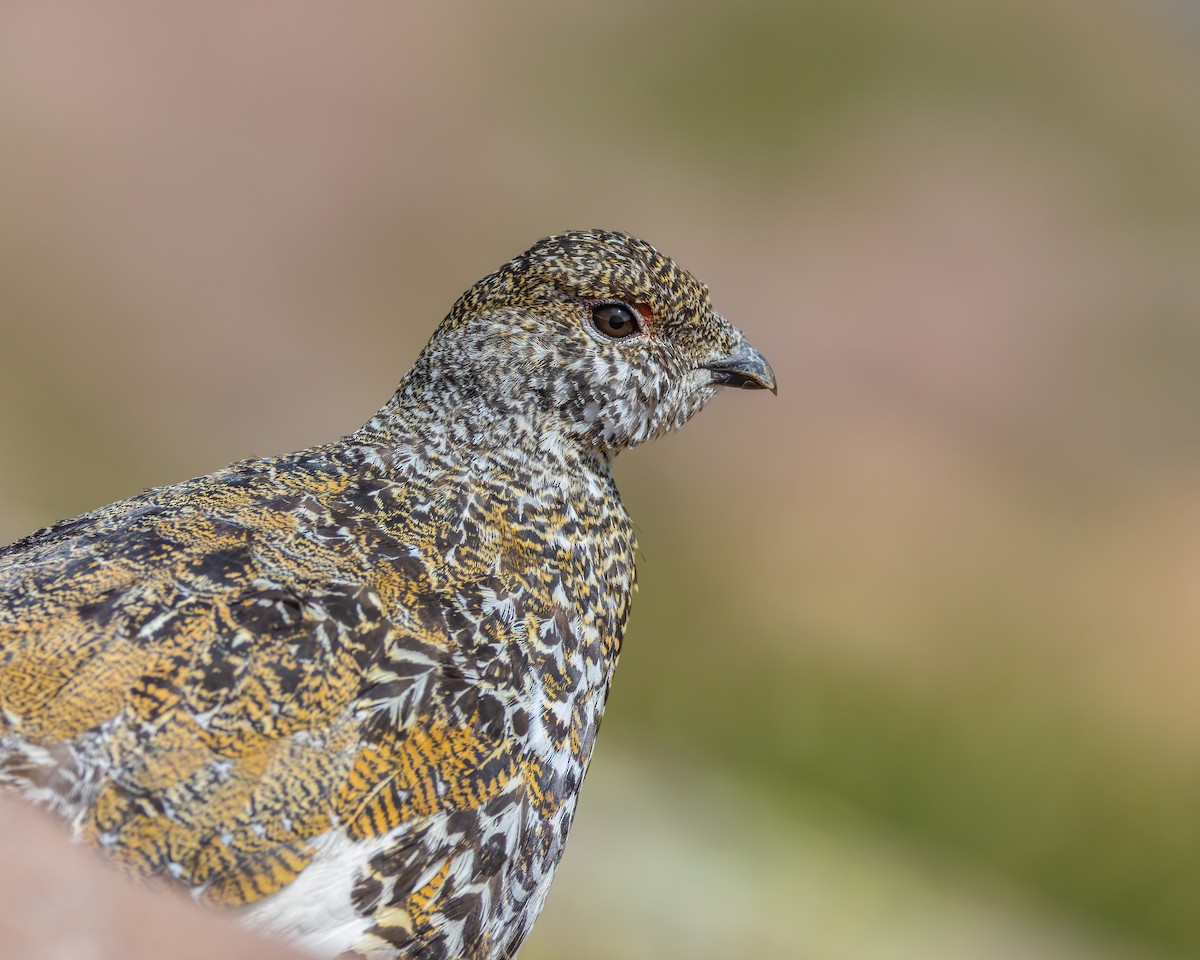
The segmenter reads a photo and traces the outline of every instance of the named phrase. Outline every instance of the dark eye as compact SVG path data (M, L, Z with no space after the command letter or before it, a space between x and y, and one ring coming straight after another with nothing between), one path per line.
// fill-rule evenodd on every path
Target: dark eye
M595 306L592 312L593 322L597 330L609 337L619 339L627 337L637 332L639 328L633 310L623 303L607 303Z

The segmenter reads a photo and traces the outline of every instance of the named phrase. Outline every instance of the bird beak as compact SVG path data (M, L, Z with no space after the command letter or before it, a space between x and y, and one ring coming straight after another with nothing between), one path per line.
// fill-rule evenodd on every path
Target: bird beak
M770 365L760 352L744 342L740 348L730 356L711 361L702 365L706 369L711 370L713 383L745 389L766 389L777 395L777 388L775 376Z

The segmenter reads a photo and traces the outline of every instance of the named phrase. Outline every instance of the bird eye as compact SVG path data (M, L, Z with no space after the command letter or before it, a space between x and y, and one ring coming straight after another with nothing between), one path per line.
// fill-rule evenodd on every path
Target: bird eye
M633 310L623 303L607 303L595 306L592 312L593 322L597 330L609 337L619 339L627 337L637 332L639 328Z

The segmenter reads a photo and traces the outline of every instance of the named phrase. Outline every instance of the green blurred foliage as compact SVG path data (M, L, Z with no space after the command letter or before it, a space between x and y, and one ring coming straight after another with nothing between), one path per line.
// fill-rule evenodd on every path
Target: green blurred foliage
M662 620L639 619L605 734L639 744L654 741L685 752L704 765L719 757L737 776L787 806L817 789L868 816L1036 890L1044 898L1125 938L1149 940L1191 955L1200 943L1195 907L1200 889L1200 828L1191 812L1200 800L1200 778L1193 763L1166 760L1081 706L1066 682L1046 683L1038 658L1004 655L1012 640L987 610L960 629L998 652L987 661L953 672L951 680L915 691L872 666L858 668L803 634L783 633L769 615L752 617L707 602L654 607ZM729 586L707 581L704 566L677 565L663 579L647 574L647 587L675 596L725 597ZM765 660L762 648L794 647L787 659Z
M588 69L579 70L580 47L575 44L546 44L534 33L541 55L513 58L517 73L533 64L525 92L545 104L544 113L561 130L595 134L598 118L620 120L612 135L631 135L630 149L649 149L708 168L729 189L756 189L771 194L794 179L807 158L835 133L870 116L961 107L999 124L1014 121L1039 127L1039 137L1102 153L1109 174L1109 199L1129 204L1129 212L1175 220L1200 214L1194 117L1200 94L1174 59L1188 56L1187 37L1177 50L1161 51L1163 7L1151 11L1150 30L1129 11L1075 0L1047 5L1023 1L1005 4L981 0L895 4L866 0L731 4L710 0L696 4L658 3L615 15L612 6L566 9L567 33L588 38ZM1165 98L1161 86L1188 83ZM571 82L546 82L553 74L571 78Z

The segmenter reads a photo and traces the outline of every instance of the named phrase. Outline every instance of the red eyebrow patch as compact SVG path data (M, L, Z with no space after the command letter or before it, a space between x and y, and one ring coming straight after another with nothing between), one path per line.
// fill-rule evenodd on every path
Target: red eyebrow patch
M633 305L642 316L647 320L653 320L653 312L651 306L645 303L634 303Z

